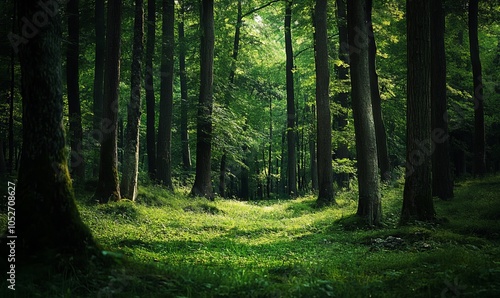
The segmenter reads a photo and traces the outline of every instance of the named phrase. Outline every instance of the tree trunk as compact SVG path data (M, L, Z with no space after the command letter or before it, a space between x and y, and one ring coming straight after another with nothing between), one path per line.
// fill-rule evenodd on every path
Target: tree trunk
M131 93L130 102L128 108L128 116L127 121L124 154L124 159L121 186L121 195L135 202L137 194L137 185L139 158L139 131L141 112L141 87L142 71L141 66L142 62L144 38L144 17L143 0L135 0L134 42L133 45L131 73Z
M95 59L93 100L93 110L94 114L93 121L94 130L101 132L102 125L101 121L103 120L102 114L103 102L104 75L105 43L105 1L95 1L95 30L96 38ZM97 133L96 135L93 137L97 137ZM102 142L102 139L98 140Z
M89 253L95 253L95 244L90 231L81 220L75 203L66 159L63 120L63 106L61 58L61 22L59 14L47 15L48 24L26 44L20 46L19 56L21 65L23 105L23 147L18 179L18 183L15 187L9 183L9 191L15 192L15 209L21 216L16 217L16 234L23 236L16 241L16 258L20 255L19 261L29 262L30 256L47 257L46 253L57 255L66 253L76 256L82 256L86 259L90 257ZM36 1L19 0L19 19L32 17L40 9Z
M312 184L311 186L313 191L314 191L318 190L319 186L318 177L318 168L316 152L316 143L315 134L311 133L309 137L310 164L311 178ZM313 125L316 121L316 117L315 116L316 112L315 105L313 105L311 115L312 119L311 123L313 123L312 126L312 130L313 132L317 131L317 128Z
M347 10L348 20L350 53L351 71L352 103L356 144L359 199L357 214L367 219L369 226L380 224L382 215L381 208L379 184L377 148L375 129L371 97L369 59L369 25L367 21L367 15L368 11L367 0L354 0L348 2Z
M102 130L102 138L100 154L99 175L99 179L97 189L94 198L101 203L106 203L111 200L115 201L120 199L120 194L118 178L117 143L118 115L119 93L120 69L120 51L121 29L121 20L122 2L118 0L109 0L108 5L107 22L106 57L104 91Z
M431 158L430 159L432 145L431 140L431 71L430 67L431 57L430 32L430 0L415 1L407 0L407 43L408 59L407 126L406 173L401 221L404 222L412 219L423 220L434 220L435 214L432 197Z
M226 173L226 166L227 154L224 150L222 157L221 158L220 168L219 179L219 193L220 197L226 197L226 177L225 179Z
M10 83L9 106L8 134L8 153L9 151L8 160L8 164L7 166L10 175L14 170L14 161L15 157L14 150L14 120L13 116L14 112L15 85L15 61L16 53L14 49L12 49L10 63ZM12 32L17 32L17 16L16 18L18 1L14 1L12 15Z
M66 70L67 80L67 90L69 117L69 130L71 150L71 154L70 171L72 176L83 182L85 178L85 167L82 149L83 139L83 134L79 90L79 22L79 0L71 0L67 2L68 25L68 37Z
M155 99L153 79L153 58L155 50L155 32L156 24L155 26L156 4L156 0L148 0L147 31L146 58L145 86L146 106L146 111L147 117L146 122L146 139L148 162L148 174L150 179L155 179L156 173L156 147L155 136L156 132L155 127Z
M181 19L178 24L179 48L179 60L180 76L181 98L181 138L182 162L183 168L186 172L191 169L191 156L189 144L188 123L188 111L189 105L188 92L185 55L186 53L186 43L184 29L184 8L182 0L180 3L181 6L180 11Z
M378 166L380 170L380 175L382 180L387 181L391 180L391 168L387 145L387 136L382 113L381 100L379 89L379 84L378 75L376 71L376 55L377 49L373 31L372 18L372 0L368 0L367 3L368 6L367 11L369 47L369 62L370 84L370 90L372 105L375 128L377 146L378 162Z
M163 9L162 36L161 76L160 103L160 111L158 132L157 155L157 180L169 190L173 190L171 169L172 167L171 162L172 119L173 97L174 45L174 0L163 0L162 11Z
M285 17L285 40L286 62L286 82L287 104L287 163L287 194L291 196L297 196L297 189L296 156L296 138L295 115L294 83L293 76L293 70L294 68L291 29L292 7L292 0L286 0Z
M479 52L478 29L478 4L479 0L469 0L469 35L470 53L472 66L474 93L473 91L474 105L474 176L483 176L486 172L485 136L484 109L483 87L482 78L482 69Z
M201 50L200 54L201 58L200 67L200 89L197 119L197 139L196 162L196 172L195 181L191 193L194 196L203 196L213 200L213 194L211 178L211 152L212 130L213 87L213 73L214 51L214 21L213 0L202 0L201 15L201 26L202 30L201 39Z
M446 82L446 60L444 40L445 28L445 14L442 0L435 0L431 2L431 94L432 124L432 141L435 147L435 150L432 156L432 194L444 200L452 199L453 195L453 181L451 176L450 149L448 125Z
M4 147L3 140L0 139L0 176L6 173L7 172L5 160L4 151Z
M316 0L315 13L315 42L316 90L317 122L317 143L318 187L319 192L317 200L317 204L321 206L335 203L333 187L332 160L332 150L331 145L332 139L331 135L332 131L331 122L329 94L329 77L327 35L327 0Z

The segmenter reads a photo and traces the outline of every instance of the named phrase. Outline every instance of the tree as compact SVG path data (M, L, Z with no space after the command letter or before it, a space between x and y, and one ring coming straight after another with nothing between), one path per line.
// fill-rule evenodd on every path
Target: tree
M163 0L162 10L163 14L162 29L162 45L161 68L160 107L160 112L158 130L157 157L157 180L169 190L173 190L171 167L171 152L172 130L173 89L174 53L174 0Z
M180 19L178 25L179 47L179 69L180 77L181 99L181 127L180 131L181 135L182 164L184 170L191 170L191 156L189 144L188 123L188 114L189 106L188 89L186 67L186 45L184 24L185 20L185 13L184 2L180 0Z
M372 0L367 0L367 14L369 46L369 62L370 84L370 89L374 121L377 146L378 163L381 179L386 181L390 180L391 176L390 172L391 168L387 145L387 136L382 113L381 100L379 89L379 81L376 69L376 57L377 49L373 30L372 17Z
M432 194L442 199L447 200L453 198L453 181L451 176L450 153L450 148L448 124L446 81L446 60L444 40L445 28L445 17L443 4L443 0L433 0L431 4L431 41L431 107L432 113L431 117L432 131L437 132L443 135L442 140L433 140L435 148L432 157Z
M413 0L407 0L406 4L407 22L407 60L408 66L407 81L407 125L406 158L406 175L403 198L403 204L401 220L404 222L412 219L423 220L434 220L435 214L432 197L431 162L430 158L431 138L431 93L431 73L430 64L431 60L430 29L430 0L417 1Z
M95 54L94 79L93 90L93 110L94 114L93 121L94 130L100 131L101 129L103 101L104 75L105 43L105 1L95 1L95 33L96 37Z
M61 22L59 14L47 15L47 24L26 43L20 46L19 56L22 76L23 116L23 146L17 184L14 189L12 184L8 190L16 193L16 211L24 216L16 216L16 234L23 236L16 244L16 254L24 255L20 259L28 262L28 256L41 256L43 251L55 254L66 253L73 255L85 255L96 247L89 229L84 225L79 215L74 199L70 177L66 160L63 120L63 104L61 64ZM39 9L37 1L23 0L18 2L19 19L31 19Z
M66 68L67 82L67 90L69 117L69 124L71 151L71 172L73 176L81 180L85 179L85 166L82 152L83 134L79 90L79 44L80 40L79 35L80 26L79 15L79 0L71 0L67 2L68 24L68 35L67 58Z
M200 88L197 118L197 136L196 159L196 170L195 181L191 193L194 196L202 196L213 200L213 194L211 178L212 120L213 98L213 74L214 52L214 21L213 0L202 0L201 13L201 26L202 30L201 39L201 47L200 54L201 58L200 65Z
M131 95L128 107L128 114L125 141L123 169L121 184L121 195L134 201L137 195L137 183L139 159L139 131L141 111L141 86L142 72L141 68L143 52L144 22L144 17L143 0L135 0L134 44L133 45L131 74Z
M474 105L474 175L483 176L486 172L485 136L484 109L483 87L482 76L482 67L479 52L478 29L478 4L479 0L469 0L469 12L468 16L469 26L469 36L470 54L472 66L473 81L474 93L473 91Z
M156 0L148 0L147 31L146 56L145 92L146 100L146 113L147 117L146 122L146 142L148 161L148 172L150 179L155 179L156 171L156 161L155 120L155 98L153 80L153 57L155 49L155 38Z
M315 11L315 42L316 90L317 122L317 149L318 189L319 191L317 201L317 205L328 205L334 203L333 181L331 157L332 153L331 143L332 139L331 134L331 122L329 92L329 75L327 37L327 0L316 0Z
M117 156L117 140L119 91L120 71L120 61L121 19L122 3L118 0L108 0L106 49L104 90L103 113L102 125L101 127L102 139L100 152L99 175L98 184L94 199L102 203L106 203L111 200L114 201L120 199L120 192L118 179Z
M369 225L379 225L381 220L382 215L380 197L378 168L377 147L374 119L371 99L369 57L369 24L367 21L368 5L366 0L354 0L348 2L347 8L348 32L350 55L351 88L352 104L355 132L356 145L359 200L357 215L361 216L367 219Z
M297 172L296 159L296 138L295 115L294 82L293 74L294 68L294 62L291 29L292 10L293 0L285 0L285 41L286 63L286 83L287 105L287 175L288 185L287 193L294 197L297 193L296 170Z

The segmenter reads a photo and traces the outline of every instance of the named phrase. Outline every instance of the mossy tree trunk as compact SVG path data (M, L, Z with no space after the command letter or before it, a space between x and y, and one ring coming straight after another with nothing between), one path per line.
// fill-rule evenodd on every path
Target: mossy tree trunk
M95 248L95 244L89 229L81 221L74 199L66 158L63 116L61 45L61 23L59 14L47 15L48 19L47 23L28 43L21 45L19 54L21 66L23 106L23 146L16 190L16 228L18 253L23 256L19 260L28 261L27 256L45 256L46 252L56 253L86 254L90 248ZM23 0L18 2L19 8L19 19L31 19L40 9L36 0Z
M108 0L107 27L106 50L105 75L104 86L103 116L101 128L102 139L101 143L98 186L94 198L101 203L106 203L111 200L115 201L120 199L120 194L118 178L117 141L118 117L119 89L120 65L121 16L122 4L120 0Z
M133 46L131 76L131 93L130 102L128 108L128 116L126 129L124 157L123 169L121 185L121 194L122 196L134 201L137 195L137 186L139 155L139 131L141 112L141 90L143 45L144 37L144 17L143 0L135 0L134 42Z
M148 161L148 172L150 179L155 179L156 173L156 141L155 133L156 135L155 124L155 99L153 79L153 58L155 50L156 6L156 0L148 0L147 32L146 57L145 87L146 105L146 112L147 116L146 123L146 142Z
M347 8L351 70L352 102L356 144L358 182L359 192L359 200L357 214L367 219L369 225L379 225L382 217L379 183L378 167L377 146L371 96L369 62L369 26L367 18L368 6L367 0L354 0L348 2Z

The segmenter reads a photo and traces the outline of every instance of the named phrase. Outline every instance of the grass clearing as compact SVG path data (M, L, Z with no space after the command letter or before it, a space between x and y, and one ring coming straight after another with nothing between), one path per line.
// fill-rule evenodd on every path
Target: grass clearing
M314 207L315 196L307 196L292 200L256 201L217 200L213 202L190 198L182 190L172 194L157 186L141 187L137 202L124 201L98 206L89 201L90 194L83 192L78 198L81 215L104 250L117 263L109 267L92 266L86 271L72 270L70 261L63 271L34 266L17 281L17 297L285 297L437 297L468 296L494 297L500 295L500 223L498 219L500 212L500 177L494 176L478 180L464 181L456 190L456 198L448 202L436 200L436 211L441 220L437 223L415 222L402 228L397 225L402 198L402 187L384 186L383 193L385 227L380 229L363 229L353 215L357 206L355 191L339 192L336 206L318 209ZM0 224L5 225L5 216L1 215Z

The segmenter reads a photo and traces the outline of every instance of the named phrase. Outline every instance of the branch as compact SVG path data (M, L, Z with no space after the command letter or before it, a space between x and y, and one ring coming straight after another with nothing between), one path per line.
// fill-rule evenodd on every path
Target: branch
M283 0L273 0L259 7L253 9L242 15L241 18L242 20L245 17L250 15L257 11L258 11L266 7L271 5L272 4Z

